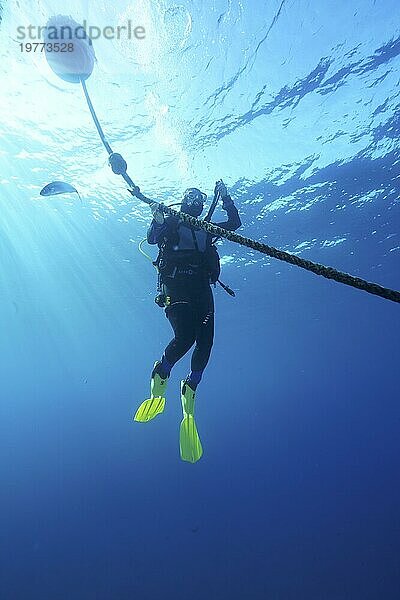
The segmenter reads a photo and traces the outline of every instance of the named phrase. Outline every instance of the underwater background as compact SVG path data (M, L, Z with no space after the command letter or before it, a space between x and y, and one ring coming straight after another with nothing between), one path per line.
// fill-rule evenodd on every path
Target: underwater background
M149 395L150 371L171 337L169 322L154 302L156 273L136 248L150 224L150 209L130 197L122 180L112 174L80 88L55 78L42 55L20 51L16 27L45 23L54 14L70 14L74 19L102 25L131 22L146 28L145 40L94 40L97 63L87 86L109 141L128 161L130 175L148 197L167 202L179 201L186 186L198 186L212 198L215 181L223 177L241 214L243 235L394 289L400 289L400 6L397 0L252 1L69 1L2 1L0 32L0 262L0 596L6 600L54 599L99 600L117 599L392 600L400 598L400 473L399 309L396 304L327 280L225 241L219 247L223 265L221 278L237 292L235 300L216 288L216 336L212 357L197 393L197 421L205 456L194 465L180 461L178 432L181 416L179 382L188 372L189 356L174 368L164 414L145 426L131 421L138 404ZM81 196L40 197L40 188L57 178L76 186Z

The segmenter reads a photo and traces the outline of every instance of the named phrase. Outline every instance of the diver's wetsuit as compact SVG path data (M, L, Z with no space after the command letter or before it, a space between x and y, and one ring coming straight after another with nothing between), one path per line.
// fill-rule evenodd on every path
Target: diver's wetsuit
M199 373L199 379L208 362L213 344L214 328L214 302L210 283L215 283L219 276L219 262L212 236L204 231L193 227L175 217L168 216L161 225L153 220L147 234L147 239L150 244L158 244L162 250L159 268L164 291L171 301L165 311L174 332L174 337L165 350L163 360L170 368L184 356L196 342L191 361L191 373ZM225 200L223 206L227 213L228 221L216 224L228 230L234 231L240 227L241 223L238 212L229 196Z

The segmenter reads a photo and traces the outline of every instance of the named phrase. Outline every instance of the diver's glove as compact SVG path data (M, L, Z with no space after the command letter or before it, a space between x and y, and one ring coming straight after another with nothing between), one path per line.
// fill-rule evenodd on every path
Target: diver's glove
M227 188L225 184L222 180L218 180L216 184L214 192L215 194L219 194L223 201L222 207L224 210L228 210L232 205L233 207L233 202L229 194L228 193Z
M165 218L164 214L159 208L159 204L155 202L150 205L150 208L152 212L154 221L158 224L160 225L164 224Z
M222 199L223 199L228 195L227 188L223 181L222 180L218 180L220 181L217 181L215 186L214 193L215 195L219 194Z

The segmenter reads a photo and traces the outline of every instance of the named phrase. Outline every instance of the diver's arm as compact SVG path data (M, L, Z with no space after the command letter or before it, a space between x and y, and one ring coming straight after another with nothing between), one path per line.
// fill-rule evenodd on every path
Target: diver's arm
M167 221L162 211L158 209L159 204L154 202L150 207L153 215L153 219L147 233L147 240L149 244L157 244L162 241L166 234L168 228Z
M159 244L167 240L173 236L180 218L170 215L165 216L163 212L158 209L158 203L154 203L150 206L153 213L153 219L147 233L147 240L149 244Z
M158 223L153 219L147 233L147 242L150 244L157 244L161 242L166 235L168 230L168 226L166 221L161 224Z
M224 222L216 223L216 225L229 231L234 231L238 229L241 225L241 220L237 209L231 197L227 194L223 199L223 203L222 207L227 213L228 220Z
M241 226L241 222L239 214L230 195L228 193L227 188L225 184L222 179L216 182L214 193L215 199L218 195L223 201L222 208L227 212L228 220L224 222L216 223L215 224L220 227L230 231L235 231Z

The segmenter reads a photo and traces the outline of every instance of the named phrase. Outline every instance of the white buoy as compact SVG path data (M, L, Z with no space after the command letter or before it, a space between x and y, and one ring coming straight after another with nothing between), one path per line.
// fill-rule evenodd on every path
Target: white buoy
M46 26L44 37L46 58L49 65L55 74L62 79L70 83L78 83L89 78L93 70L96 58L91 40L82 25L73 20L70 16L58 15L50 18Z

